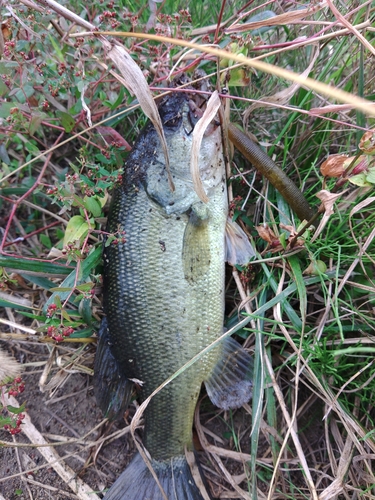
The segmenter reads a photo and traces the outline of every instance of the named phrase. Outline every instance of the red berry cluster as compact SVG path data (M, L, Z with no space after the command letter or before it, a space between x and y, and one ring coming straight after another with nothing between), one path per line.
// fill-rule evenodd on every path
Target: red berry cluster
M46 314L47 318L49 318L53 317L55 313L57 308L56 304L53 303L49 305L47 309L47 313Z
M21 425L22 421L25 417L24 413L14 414L5 406L3 407L0 403L0 410L3 409L2 413L6 413L6 418L7 424L0 426L1 427L8 432L13 435L17 434L21 432ZM22 393L23 393L25 389L25 385L21 377L17 377L12 380L1 384L0 385L0 389L5 392L9 394L9 396L17 396Z
M11 396L17 396L22 393L24 392L25 386L23 381L21 377L16 377L13 381L8 384L5 384L9 387L8 388L6 392Z
M230 202L229 207L229 211L231 212L235 210L237 208L239 208L243 199L241 196L237 196Z
M57 342L61 342L62 341L67 337L69 337L73 332L74 334L74 329L71 327L67 327L59 326L61 327L53 326L49 326L47 330L47 336L51 338Z
M10 434L15 435L21 432L22 431L21 426L22 421L25 417L25 415L21 413L19 414L14 416L13 423L4 425L3 429L7 431L9 431Z

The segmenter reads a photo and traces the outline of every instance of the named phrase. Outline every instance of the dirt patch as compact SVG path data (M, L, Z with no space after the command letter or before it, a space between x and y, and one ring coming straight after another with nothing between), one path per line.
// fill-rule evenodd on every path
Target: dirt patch
M96 404L91 384L91 376L80 373L71 373L64 385L55 392L51 399L47 393L42 393L39 388L39 382L42 370L29 368L24 375L25 385L25 392L17 398L19 402L26 401L26 410L36 428L49 442L61 442L55 449L69 467L96 492L100 492L114 481L127 464L132 451L129 439L125 436L101 447L100 452L96 455L97 448L91 444L100 438L105 429L103 425L90 434L103 420L101 412ZM36 448L0 448L0 492L6 500L27 499L55 499L78 498L42 456ZM49 357L48 347L24 345L15 351L16 357L26 363L39 363ZM126 426L126 421L110 425L110 435ZM22 433L14 437L14 443L30 443ZM4 431L0 431L0 439L12 443L12 436ZM84 442L71 442L86 436ZM56 375L57 367L51 372ZM92 357L91 352L86 355ZM93 352L94 348L88 348Z

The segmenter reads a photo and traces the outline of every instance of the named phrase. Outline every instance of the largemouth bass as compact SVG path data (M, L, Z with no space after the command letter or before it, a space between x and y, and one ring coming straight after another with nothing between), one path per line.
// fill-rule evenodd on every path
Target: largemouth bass
M158 386L223 333L225 274L225 235L228 211L225 172L220 127L214 125L210 133L203 138L199 160L200 175L210 202L203 203L194 191L189 164L194 123L186 94L176 92L164 98L159 107L170 156L170 171L175 188L172 192L159 139L152 125L147 125L137 141L126 163L121 187L114 192L108 220L107 232L125 231L125 241L112 243L104 247L104 309L106 317L102 325L95 363L94 387L99 404L109 418L121 416L130 399L134 379L140 381L139 398L143 402ZM182 373L152 398L144 413L145 422L143 443L151 458L151 463L169 500L202 500L203 496L195 483L184 454L193 449L192 440L193 415L203 382L212 401L221 408L239 407L251 398L252 360L235 340L228 338ZM142 458L138 454L105 496L105 500L163 500L160 490ZM232 227L232 241L243 238L243 234Z

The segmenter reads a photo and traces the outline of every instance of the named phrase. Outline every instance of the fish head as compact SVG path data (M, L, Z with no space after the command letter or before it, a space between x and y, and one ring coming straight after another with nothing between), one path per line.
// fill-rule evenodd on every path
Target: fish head
M173 92L163 99L159 106L159 112L162 120L170 157L170 170L173 177L181 180L191 186L193 185L190 169L191 155L194 128L203 113L202 108L198 108L194 102L201 102L201 98L193 93ZM213 119L203 138L200 150L198 163L201 179L207 192L221 183L224 175L224 165L222 147L221 129L219 123ZM160 154L158 159L162 161Z

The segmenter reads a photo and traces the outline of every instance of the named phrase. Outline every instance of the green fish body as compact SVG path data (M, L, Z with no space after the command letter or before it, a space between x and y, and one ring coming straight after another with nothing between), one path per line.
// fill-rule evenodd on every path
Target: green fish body
M189 108L186 95L175 93L164 99L159 108L170 157L170 171L175 190L171 190L160 142L152 125L147 126L139 138L126 164L121 187L114 192L108 220L107 232L125 231L125 242L112 243L104 248L104 308L106 320L102 328L95 366L95 386L98 402L109 417L121 415L131 396L132 379L139 381L139 397L142 402L163 382L223 333L225 274L225 232L228 212L225 173L220 127L203 138L199 160L200 176L210 202L202 203L194 190L189 167L193 127L189 118ZM185 459L185 450L192 450L192 429L194 412L203 381L213 402L223 408L240 406L251 397L251 359L234 340L230 339L204 355L152 398L144 413L145 423L143 442L168 499L199 500L203 498L191 475ZM106 495L105 500L162 498L160 491L141 458L137 456Z

